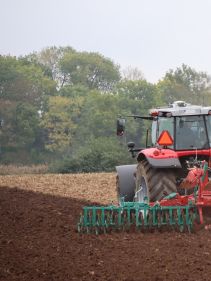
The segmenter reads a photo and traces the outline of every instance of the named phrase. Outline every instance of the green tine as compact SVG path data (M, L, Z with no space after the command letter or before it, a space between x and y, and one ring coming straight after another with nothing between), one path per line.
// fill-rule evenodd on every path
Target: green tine
M180 232L183 232L184 230L184 222L182 212L182 208L180 207L179 206L177 210L178 212L178 223Z
M157 210L156 214L157 222L157 226L159 229L162 225L161 211L161 208L160 208L158 209Z
M95 226L96 226L96 207L93 207L92 212L92 227Z
M171 207L169 210L169 224L172 226L174 224L173 219L173 211Z
M105 209L102 209L101 212L101 218L100 222L102 227L105 227Z
M119 228L122 228L122 211L119 207L118 212L118 224Z
M152 207L152 220L153 226L157 226L158 223L157 218L157 207L156 205L153 209Z
M128 228L129 228L131 224L131 220L129 219L131 219L130 212L130 208L128 205L127 212L127 224Z
M186 224L188 232L190 233L192 229L192 222L190 214L190 209L188 208L186 208Z
M137 216L138 230L142 230L143 226L143 216L142 212L138 207L137 209L137 213L136 213L138 217Z
M163 214L163 222L166 226L168 223L168 209L166 209Z
M88 224L87 219L88 221L88 211L86 207L84 207L83 211L84 209L83 223L86 227Z
M189 223L190 225L189 214L189 208L187 205L185 208L185 223L188 229Z
M136 207L135 212L135 217L136 223L135 221L136 225L136 227L138 230L140 226L139 217L139 211L138 207Z
M108 210L106 210L105 217L105 230L103 231L107 232L109 226L108 223Z
M153 225L153 209L149 209L148 212L147 216L148 218L148 224L149 230L152 230L154 226Z
M145 207L144 208L144 225L145 227L148 226L147 213L147 211Z

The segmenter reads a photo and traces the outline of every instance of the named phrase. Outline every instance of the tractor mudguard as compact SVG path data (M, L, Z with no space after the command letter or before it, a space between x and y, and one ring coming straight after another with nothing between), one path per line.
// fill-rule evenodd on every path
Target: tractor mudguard
M119 197L121 198L124 197L124 201L127 202L127 201L132 202L134 198L135 184L135 178L134 174L136 171L136 169L137 165L135 164L131 165L128 165L116 166L117 174L117 188L119 193Z
M180 161L176 152L170 149L164 149L152 148L148 148L143 150L138 154L137 160L140 161L143 159L146 159L150 165L151 166L154 168L182 168Z

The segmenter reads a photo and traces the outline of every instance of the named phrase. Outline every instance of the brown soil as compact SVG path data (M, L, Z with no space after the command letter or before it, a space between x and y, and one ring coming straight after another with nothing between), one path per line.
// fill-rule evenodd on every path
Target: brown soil
M182 234L177 232L151 233L116 233L96 236L92 235L79 235L75 230L82 206L96 202L108 204L115 200L115 174L83 174L79 175L54 175L0 176L0 280L4 281L21 280L59 281L80 280L114 280L129 281L148 280L152 281L159 280L211 280L211 230L200 229L194 234Z

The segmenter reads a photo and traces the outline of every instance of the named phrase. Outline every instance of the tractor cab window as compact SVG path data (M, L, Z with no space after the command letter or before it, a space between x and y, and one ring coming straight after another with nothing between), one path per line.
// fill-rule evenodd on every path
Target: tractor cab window
M173 123L174 125L174 119L172 118L162 117L158 117L157 122L153 121L154 124L152 124L152 140L153 144L155 144L157 140L162 132L162 131L167 130L170 134L173 140L174 138L174 128ZM171 148L173 148L173 144L172 146L168 146ZM155 125L156 123L157 125L157 126ZM154 129L154 134L153 132Z
M158 137L159 137L161 133L165 130L167 130L170 134L173 140L174 138L174 125L173 127L174 119L172 118L160 117L158 120ZM168 146L171 148L173 148L173 144L172 146Z
M180 117L176 117L176 150L180 150L201 149L208 148L208 144L204 120L203 116L182 116Z
M207 129L209 141L209 145L211 148L211 115L207 115L209 116L206 116Z

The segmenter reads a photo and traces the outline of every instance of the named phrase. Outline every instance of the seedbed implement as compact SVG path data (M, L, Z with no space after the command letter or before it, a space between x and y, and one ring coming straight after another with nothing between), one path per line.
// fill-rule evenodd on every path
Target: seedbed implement
M193 232L195 224L204 224L203 209L211 206L211 191L206 189L210 182L208 180L208 167L207 162L202 161L193 168L191 168L187 176L180 184L183 188L188 189L194 187L194 193L190 195L186 195L182 196L177 193L173 193L156 202L148 202L148 198L145 198L145 202L124 202L124 199L119 206L112 205L108 206L91 206L83 208L83 212L78 223L78 232L83 233L93 233L97 234L115 231L129 231L132 229L138 231L151 231L157 229L173 229L182 232Z
M115 231L128 231L132 230L145 232L157 229L171 228L182 231L186 230L190 232L192 231L194 221L197 215L195 205L189 203L186 205L162 205L162 201L155 204L133 203L126 203L121 206L114 206L112 205L104 207L100 206L86 207L83 208L83 213L80 218L78 225L78 232L83 233L93 233L97 234L104 233L109 233Z

